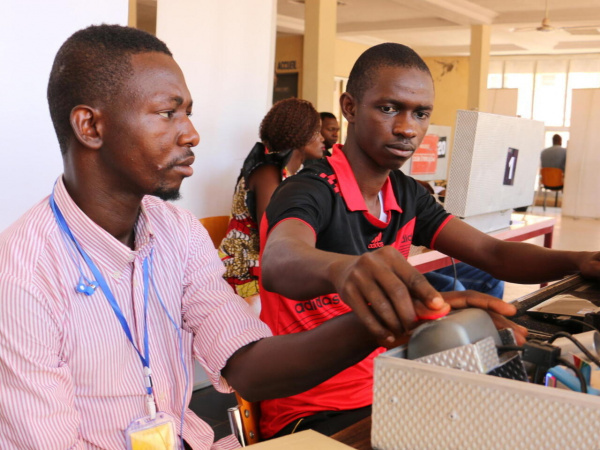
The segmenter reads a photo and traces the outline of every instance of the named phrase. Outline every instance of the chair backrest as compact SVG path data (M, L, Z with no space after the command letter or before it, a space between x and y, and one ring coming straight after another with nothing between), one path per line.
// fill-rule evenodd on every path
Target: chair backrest
M205 228L208 232L215 247L218 248L223 238L226 234L230 218L227 216L212 216L210 217L201 218L200 221Z
M541 182L543 186L551 188L562 187L563 185L564 174L562 169L556 168L552 168L549 167L541 169Z
M243 398L236 392L236 396L241 415L243 431L243 433L247 446L261 441L260 428L259 430L260 414L260 402L249 402Z

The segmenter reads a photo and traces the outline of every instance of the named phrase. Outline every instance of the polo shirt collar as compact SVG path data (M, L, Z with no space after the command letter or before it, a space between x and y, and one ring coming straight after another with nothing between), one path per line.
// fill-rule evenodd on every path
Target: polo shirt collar
M84 250L101 270L116 270L124 267L139 256L143 258L148 256L154 243L154 234L151 222L143 203L135 227L135 250L132 250L94 222L84 213L72 199L67 191L61 175L57 181L54 192L55 200L63 215L71 231Z
M355 176L349 163L343 151L343 145L339 144L334 144L332 156L328 157L327 160L332 167L336 176L339 187L347 207L351 211L363 211L368 212L367 206L357 183ZM392 211L397 211L401 213L402 211L397 202L389 175L382 188L383 202L386 214Z

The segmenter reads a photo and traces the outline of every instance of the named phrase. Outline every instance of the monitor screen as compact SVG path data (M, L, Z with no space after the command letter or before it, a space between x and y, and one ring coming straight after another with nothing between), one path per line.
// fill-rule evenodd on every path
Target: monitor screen
M508 226L513 209L533 204L535 193L535 185L540 163L540 154L544 144L544 123L539 121L474 111L458 110L453 148L451 156L445 204L445 209L486 233Z

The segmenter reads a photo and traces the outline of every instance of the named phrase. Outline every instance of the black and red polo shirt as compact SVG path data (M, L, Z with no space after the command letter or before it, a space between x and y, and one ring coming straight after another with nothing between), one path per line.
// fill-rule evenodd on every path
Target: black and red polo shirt
M266 241L267 234L281 221L289 219L302 220L315 231L317 249L351 255L359 255L387 245L394 246L407 258L412 243L433 248L438 234L451 217L420 184L398 170L391 172L382 189L383 206L387 216L387 222L383 222L369 213L351 168L340 145L335 145L332 156L311 166L283 182L275 192L265 213L261 227L261 248ZM306 392L292 397L261 402L261 431L264 437L269 437L295 419L322 411L353 409L369 405L372 401L372 359L383 350L377 350L362 361ZM307 301L294 301L261 288L261 319L269 325L275 335L288 334L311 329L332 318L351 311L335 292Z

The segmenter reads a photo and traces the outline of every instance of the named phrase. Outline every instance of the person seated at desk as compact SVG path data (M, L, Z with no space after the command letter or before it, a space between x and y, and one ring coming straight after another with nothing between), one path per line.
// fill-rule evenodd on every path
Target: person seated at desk
M232 387L250 401L296 394L320 383L370 354L380 343L351 312L309 332L275 337L222 278L224 268L205 229L192 214L164 200L178 198L182 180L192 175L193 149L200 139L191 121L192 98L180 69L166 45L153 35L128 27L101 24L76 32L61 46L53 64L48 85L48 101L65 168L50 194L0 235L0 448L4 450L88 448L123 449L141 434L162 438L170 435L172 447L203 449L239 449L239 442L231 435L215 444L212 428L188 409L192 391L191 374L193 357L201 363L217 391L231 392ZM440 299L417 307L427 312L450 308ZM514 308L490 305L493 311L514 313ZM150 424L153 430L141 431L139 425ZM405 317L415 314L411 303Z
M258 309L260 304L258 284L259 258L259 238L258 225L273 192L283 179L298 172L306 161L322 158L325 150L324 139L320 133L321 121L319 114L310 102L294 98L278 101L264 117L260 125L260 142L256 143L244 161L240 174L237 180L232 203L231 216L227 231L219 247L219 255L226 268L225 279L233 287L237 294L245 298Z
M566 164L566 157L567 149L562 146L562 137L558 134L554 134L552 138L552 146L542 150L540 158L541 158L541 167L544 168L548 167L561 169L564 173Z
M579 271L587 277L600 277L600 253L555 251L529 244L498 240L449 215L421 185L398 170L419 146L427 130L434 103L434 84L428 67L414 51L400 44L388 43L371 47L359 57L351 71L345 93L340 98L341 111L349 123L345 145L336 145L331 156L282 183L273 196L261 223L262 262L261 280L262 318L277 336L322 327L335 317L353 310L367 327L383 341L411 327L416 315L406 314L416 303L437 304L439 295L406 260L412 242L432 248L479 268L498 278L520 283L538 283L557 279ZM305 424L325 433L335 431L327 423L347 413L354 421L370 413L373 383L373 358L384 350L379 348L357 364L302 394L261 402L261 430L264 437L304 430ZM474 295L491 302L499 300L471 291L440 294L447 300L456 295ZM521 342L523 329L517 329Z

